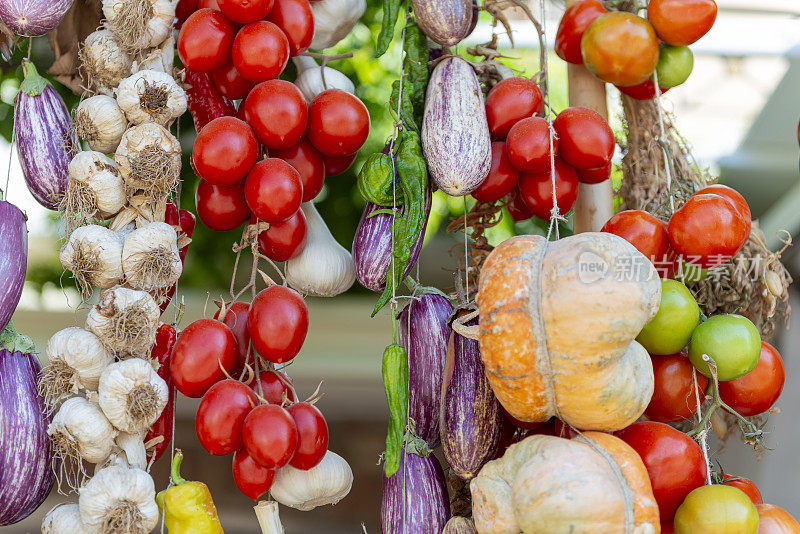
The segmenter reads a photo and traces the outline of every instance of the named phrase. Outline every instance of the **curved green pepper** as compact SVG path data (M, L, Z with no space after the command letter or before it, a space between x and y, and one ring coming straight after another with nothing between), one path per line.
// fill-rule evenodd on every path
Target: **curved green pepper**
M390 155L381 153L374 153L367 158L358 175L358 188L364 199L381 206L391 206L395 201L398 205L402 204L402 190L398 187L394 187L394 172L392 159Z
M400 457L404 440L407 416L408 390L408 363L405 349L394 342L384 350L382 364L382 374L388 406L390 413L390 417L386 440L385 468L385 476L389 477L395 474L399 467Z

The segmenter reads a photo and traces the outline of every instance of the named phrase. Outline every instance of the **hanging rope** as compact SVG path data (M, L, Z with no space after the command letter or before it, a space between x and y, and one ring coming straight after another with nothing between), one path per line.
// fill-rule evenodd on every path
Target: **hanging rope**
M552 122L552 114L550 93L549 74L547 55L548 54L544 53L540 55L542 63L539 68L543 73L541 80L541 84L544 90L544 96L546 108L549 135L550 153L550 169L552 205L547 236L548 242L554 231L556 241L560 238L558 222L567 220L560 214L557 198L554 141L554 130ZM541 32L540 47L545 45L543 37L546 33L546 0L540 0L540 16Z

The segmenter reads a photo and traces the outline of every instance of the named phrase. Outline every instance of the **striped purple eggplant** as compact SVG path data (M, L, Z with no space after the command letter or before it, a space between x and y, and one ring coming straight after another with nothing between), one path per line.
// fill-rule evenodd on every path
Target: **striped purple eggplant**
M32 62L23 59L23 69L25 76L15 103L14 128L14 140L17 145L18 156L28 188L35 199L46 208L56 210L67 189L68 181L68 165L79 148L78 140L72 130L70 117L63 100L51 85L39 75Z
M482 466L494 457L498 447L503 419L502 409L485 375L485 369L481 358L478 341L470 339L453 332L448 349L444 374L443 395L440 411L440 434L443 452L454 473L464 479L470 479L477 475ZM468 325L479 324L474 318Z
M382 534L440 534L450 515L449 502L444 475L440 463L433 454L423 457L413 453L408 453L404 450L401 455L399 469L393 476L383 479L381 514Z
M413 9L416 20L421 29L430 39L444 47L450 47L455 45L468 35L473 19L473 6L471 0L413 0Z
M27 231L25 215L14 205L5 201L0 201L0 332L8 324L19 302L21 295L25 278L27 262Z
M464 517L452 517L447 523L441 534L478 534L476 529L472 520Z
M417 436L426 441L432 449L439 444L439 410L446 353L451 330L447 322L453 310L448 300L440 295L432 294L422 294L418 300L413 300L401 313L399 319L401 345L406 349L409 365L409 398L408 417L414 421L414 430Z
M58 26L75 0L1 0L0 5L0 18L14 33L24 36L39 36L47 34Z

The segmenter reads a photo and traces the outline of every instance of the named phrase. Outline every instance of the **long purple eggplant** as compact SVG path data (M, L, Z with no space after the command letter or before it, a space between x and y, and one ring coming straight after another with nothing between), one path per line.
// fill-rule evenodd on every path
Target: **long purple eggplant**
M416 20L422 30L430 39L444 47L454 46L468 35L473 21L473 9L471 0L413 0L413 9Z
M39 36L47 34L58 26L75 0L1 0L0 5L0 18L14 33L24 36Z
M481 359L478 341L467 338L453 332L448 348L445 368L440 416L440 434L444 455L456 475L464 479L470 479L477 475L482 466L494 457L499 443L503 416L501 406L494 394L486 377L484 365ZM467 325L477 324L477 320L472 319Z
M23 213L14 205L5 201L0 201L0 332L8 324L19 302L24 284L27 262L27 234L26 219Z
M414 429L417 436L426 441L432 449L439 444L439 410L447 346L451 331L448 321L453 309L448 300L440 295L432 294L423 294L402 311L399 318L400 330L400 343L406 349L409 365L409 400L408 417L414 421Z
M31 354L33 344L23 336L19 336L10 325L0 336L0 392L0 526L15 524L28 516L41 505L51 490L54 481L51 466L51 450L47 432L48 420L44 413L44 403L37 390L37 377L41 368L35 355Z
M32 62L23 59L23 69L25 77L15 102L14 129L14 140L17 145L18 156L28 188L35 199L46 208L56 210L67 189L68 181L68 165L80 146L72 129L69 114L62 98L48 82L39 75Z
M383 479L381 514L382 534L440 534L450 515L448 495L443 471L439 462L433 454L423 457L413 453L408 453L404 450L401 455L399 469L393 476Z

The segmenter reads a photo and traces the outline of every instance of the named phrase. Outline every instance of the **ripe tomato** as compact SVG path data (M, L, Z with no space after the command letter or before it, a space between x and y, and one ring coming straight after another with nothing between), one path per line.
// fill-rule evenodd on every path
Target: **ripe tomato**
M654 377L654 392L645 414L650 420L666 423L678 422L689 418L697 412L696 392L702 405L709 380L701 374L697 373L697 390L694 386L693 372L694 368L686 356L682 354L653 356L652 361Z
M742 316L734 314L725 314L711 317L697 327L693 333L689 347L689 358L698 371L709 377L711 376L708 364L702 358L704 354L712 358L716 364L719 381L734 380L743 377L755 368L759 360L761 352L761 341L759 332L750 320Z
M661 534L675 534L675 532L674 527L672 522L662 522L661 525Z
M741 194L733 188L720 184L714 184L705 187L696 192L695 195L704 194L713 194L724 197L731 201L746 222L746 234L749 236L751 228L752 217L750 208L747 202Z
M697 302L684 284L678 281L669 279L662 279L661 301L657 314L642 329L636 339L650 354L661 355L666 355L678 353L689 343L693 333L698 327L700 312Z
M192 152L192 166L199 176L209 183L216 185L229 186L244 179L255 164L258 158L259 150L258 142L252 128L245 122L234 117L221 117L213 120L209 123L198 133Z
M295 214L299 209L302 199L303 190L299 173L290 165L284 161L276 158L268 158L257 163L253 168L245 181L245 199L254 216L260 220L270 223L285 221Z
M666 257L669 245L668 236L663 223L648 212L640 210L625 210L614 215L604 225L600 231L611 233L624 239L630 243L640 252L654 263L661 261Z
M230 328L236 340L238 356L237 362L231 373L232 376L238 376L243 370L246 363L253 364L253 354L250 348L250 336L247 330L247 315L250 307L249 303L241 302L227 303L227 310L222 322ZM219 320L220 310L214 314L214 319Z
M267 402L272 404L283 405L285 401L293 402L296 399L291 386L292 384L288 377L283 372L269 370L261 372L259 375L261 385L261 389L259 389L258 381L254 380L250 387L259 395L261 395Z
M675 46L684 46L694 43L709 31L715 22L717 11L717 6L715 0L651 0L647 7L647 16L659 38L667 44Z
M279 27L288 39L290 56L296 56L308 50L314 35L314 18L312 9L308 0L275 0L275 6L268 15L267 19Z
M274 363L283 363L290 360L296 356L302 346L308 331L308 310L302 297L295 291L283 286L276 285L263 290L258 294L253 302L251 311L248 315L248 327L254 348L266 359Z
M775 505L767 504L758 504L756 507L759 518L758 534L800 534L800 523L784 509Z
M621 86L632 86L640 84L649 78L655 69L658 61L659 53L658 39L653 28L647 20L627 12L613 12L599 16L586 30L581 41L581 50L584 64L597 77L606 82Z
M722 483L725 485L735 487L739 489L745 493L755 505L763 504L763 500L760 491L753 481L744 477L724 473Z
M264 18L270 13L273 8L274 0L217 0L220 9L231 20L238 23L245 24L257 21Z
M260 142L269 149L287 149L298 143L303 136L306 129L308 118L308 108L304 97L295 85L285 80L270 80L257 85L248 96L244 103L244 111L247 122L252 126Z
M700 487L692 491L678 509L674 517L675 534L757 534L759 527L759 518L757 510L745 493L736 488L723 485L710 485Z
M515 168L511 164L506 151L506 143L501 141L496 141L491 144L492 156L489 173L481 184L472 194L475 199L484 202L493 202L502 198L511 192L516 186L519 180L520 172Z
M241 492L255 501L270 489L274 481L276 471L262 466L251 457L244 447L235 453L233 457L232 470L235 483Z
M576 171L559 157L555 156L555 165L556 198L553 200L551 173L547 171L543 173L534 174L522 173L518 187L522 199L534 215L545 221L550 219L552 209L556 204L559 209L559 213L563 215L570 211L577 197L578 183Z
M784 385L785 375L783 363L780 355L774 347L762 340L759 360L754 369L739 379L719 383L720 394L723 401L741 415L748 417L763 413L770 409L779 398Z
M299 255L305 247L307 239L307 225L306 218L302 210L298 210L295 214L285 221L270 224L268 229L259 233L258 242L260 251L269 258L275 261L286 261Z
M243 427L243 441L248 454L259 464L270 469L275 469L286 465L295 453L299 440L298 430L292 417L286 409L274 404L266 404L254 408L245 419Z
M180 30L177 46L181 61L188 67L199 72L211 72L224 66L231 58L231 52L236 32L234 25L219 11L207 8L198 10L187 19Z
M548 123L545 119L538 117L529 117L520 120L510 128L506 142L506 151L509 161L518 171L528 173L540 173L550 171L551 155L550 128ZM559 148L559 142L557 137L553 137L552 142L553 151L557 152Z
M197 411L195 422L196 433L201 444L210 454L219 456L231 454L242 448L242 429L246 416L257 404L256 396L251 389L237 380L227 379L214 384L203 396Z
M638 85L630 86L616 86L620 92L637 100L649 100L656 97L655 85L652 79L647 79L647 80ZM661 94L663 94L669 90L668 88L660 87Z
M503 80L496 84L488 93L485 104L487 120L491 134L498 139L504 139L508 134L512 126L521 120L542 112L543 106L543 98L540 89L533 80L522 77L512 77Z
M223 96L231 100L240 100L246 97L255 85L255 83L243 77L236 68L232 62L212 72L212 77L214 84Z
M219 6L218 0L198 0L197 10L207 8L214 9L218 11L222 11Z
M289 43L284 33L274 23L267 21L258 21L246 25L238 31L233 42L231 53L233 63L242 76L253 82L260 82L277 78L283 71L288 61L289 55Z
M585 31L595 19L608 12L603 6L602 2L598 0L584 0L573 4L567 8L559 24L555 40L555 52L561 59L574 64L582 64L583 60L581 52L581 40Z
M284 160L297 170L300 175L303 186L303 202L307 202L313 200L319 193L324 185L325 171L326 171L324 158L320 152L310 143L306 137L302 137L296 145L283 150L271 150L270 155Z
M707 468L702 452L698 444L685 434L666 424L657 422L637 422L614 434L632 447L641 457L649 476L662 521L666 522L672 519L676 511L689 493L696 488L703 486L706 480Z
M659 60L656 69L656 73L660 86L670 88L678 86L684 83L690 75L693 69L693 53L687 46L676 47L665 45L660 48Z
M519 186L516 186L512 191L507 198L506 208L513 220L517 222L529 219L534 215L528 206L527 206L522 198L519 190Z
M604 166L592 169L576 169L578 177L580 183L593 184L604 182L606 180L610 179L612 170L612 163L610 162Z
M244 192L244 180L230 186L219 186L200 180L197 187L195 199L198 217L209 229L222 232L232 230L238 227L250 217L250 210L245 201Z
M216 383L225 378L221 367L230 373L236 363L237 357L236 341L230 329L221 322L210 319L199 319L187 326L178 336L170 362L170 372L177 389L187 397L200 398Z
M292 404L288 409L298 429L299 441L295 454L290 461L290 465L300 470L308 470L320 463L327 450L329 435L327 423L319 409L307 402Z
M308 112L308 124L307 133L312 144L323 154L329 156L342 156L356 153L365 142L369 133L370 121L368 111L360 99L340 89L329 89L319 94L310 104Z
M323 158L325 166L326 176L336 176L341 174L348 170L354 161L358 153L348 155L340 156L328 156L323 154Z
M552 124L559 139L558 154L569 164L577 169L593 169L607 165L611 160L615 146L615 139L610 127L605 119L598 113L591 109L574 106L561 111Z
M713 267L722 264L733 256L743 245L749 236L748 229L749 224L729 199L715 194L695 194L680 208L672 215L668 224L668 232L672 248L686 260L705 268Z

